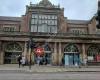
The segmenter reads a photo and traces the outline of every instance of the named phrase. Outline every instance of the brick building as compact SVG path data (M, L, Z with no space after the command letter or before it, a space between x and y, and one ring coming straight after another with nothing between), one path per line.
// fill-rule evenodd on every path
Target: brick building
M17 63L17 57L20 53L20 55L24 55L26 58L26 59L30 60L29 58L30 54L31 56L32 63L37 63L37 58L38 58L37 54L35 50L41 48L45 49L44 50L42 55L41 56L44 61L46 60L47 64L56 65L77 65L81 62L83 62L87 59L88 64L99 64L100 60L100 36L98 33L97 35L96 21L94 17L90 20L86 21L87 20L70 20L65 17L64 16L64 8L60 8L60 7L58 4L57 6L52 4L50 1L46 0L43 0L38 3L39 4L34 4L30 3L30 5L27 5L26 8L26 14L21 17L14 17L0 16L0 64L4 64ZM31 37L33 43L35 44L35 48L30 49L29 47L28 49L28 42L30 39Z
M98 0L98 10L96 16L97 24L97 28L100 29L100 0Z

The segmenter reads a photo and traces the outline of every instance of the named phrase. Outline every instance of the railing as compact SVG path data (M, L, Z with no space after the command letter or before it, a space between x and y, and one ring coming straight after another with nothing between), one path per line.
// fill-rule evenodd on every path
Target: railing
M30 32L32 33L26 32L0 32L0 36L34 36L32 37L37 36L44 37L42 36L47 37L77 37L90 38L100 38L100 34L81 34L67 33L47 33L37 32L39 33L35 32Z

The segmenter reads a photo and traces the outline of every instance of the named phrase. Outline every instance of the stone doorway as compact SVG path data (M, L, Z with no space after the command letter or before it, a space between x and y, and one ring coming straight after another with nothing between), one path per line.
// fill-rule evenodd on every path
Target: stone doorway
M14 64L19 63L17 61L18 55L22 55L22 49L20 45L16 43L10 43L6 45L5 49L4 60L4 64Z
M78 66L80 61L80 59L79 54L80 56L79 51L77 47L78 46L76 46L73 44L69 44L64 48L64 52L63 61L62 63L66 66L74 66L72 65Z

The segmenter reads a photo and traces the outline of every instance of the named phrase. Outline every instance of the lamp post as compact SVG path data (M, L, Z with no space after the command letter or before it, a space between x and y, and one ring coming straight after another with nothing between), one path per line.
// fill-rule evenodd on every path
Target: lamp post
M34 47L34 43L32 39L33 38L29 38L29 40L27 44L27 48L29 49L29 69L31 69L31 54L32 50Z

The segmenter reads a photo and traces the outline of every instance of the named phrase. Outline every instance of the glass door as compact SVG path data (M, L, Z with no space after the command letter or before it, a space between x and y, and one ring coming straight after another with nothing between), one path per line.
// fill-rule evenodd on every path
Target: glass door
M69 64L69 55L65 55L64 60L65 67L66 66L70 65Z
M44 56L44 60L46 64L51 64L51 53L45 53Z
M73 65L74 63L74 58L73 54L68 54L69 58L69 65Z
M79 54L74 54L74 64L75 66L79 65Z

